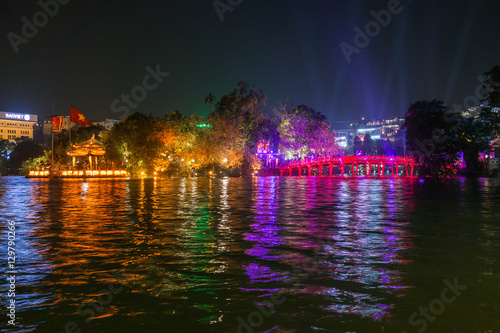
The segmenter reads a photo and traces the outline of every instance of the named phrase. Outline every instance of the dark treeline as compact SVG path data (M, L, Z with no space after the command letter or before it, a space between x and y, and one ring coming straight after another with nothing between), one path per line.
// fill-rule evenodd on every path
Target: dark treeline
M403 127L406 131L407 148L422 164L419 171L420 176L454 176L461 172L469 176L482 176L487 175L487 165L488 155L491 151L494 141L498 146L500 126L500 112L495 108L500 108L500 66L496 66L484 74L488 77L483 83L484 96L482 98L479 113L472 115L467 113L468 109L463 105L451 107L444 106L442 101L437 100L427 101L417 101L410 106L405 116L405 123ZM460 166L460 160L466 163Z

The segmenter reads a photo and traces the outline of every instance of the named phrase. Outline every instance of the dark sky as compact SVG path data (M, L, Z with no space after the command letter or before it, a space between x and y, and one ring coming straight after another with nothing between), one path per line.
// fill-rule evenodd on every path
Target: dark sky
M387 10L390 1L278 0L221 0L222 3L241 3L223 14L224 20L220 20L211 0L162 0L154 1L108 0L104 1L62 0L57 14L52 17L36 14L42 9L37 1L0 0L0 110L41 115L68 114L70 102L92 120L123 117L124 112L117 112L122 94L130 94L133 88L139 101L135 110L162 116L166 111L177 110L187 115L194 113L208 114L204 99L211 91L217 97L227 94L241 79L262 89L268 97L269 108L285 101L292 105L305 104L327 115L329 121L402 116L411 103L420 99L443 99L447 105L462 104L466 97L473 94L479 83L477 76L500 63L500 3L496 0L401 0L399 13L391 15L391 21L377 33L374 29L368 45L352 55L349 64L339 46L343 41L354 46L355 27L365 30L365 25L374 19L369 12ZM23 16L32 24L34 14L39 23L38 32L19 45L17 54L9 38L9 32L23 38ZM149 91L142 88L148 67L169 73L157 87L153 78L148 81ZM115 110L110 106L116 98Z

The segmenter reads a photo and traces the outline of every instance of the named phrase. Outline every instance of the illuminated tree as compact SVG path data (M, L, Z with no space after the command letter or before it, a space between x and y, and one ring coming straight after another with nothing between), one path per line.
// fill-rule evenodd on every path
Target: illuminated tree
M240 169L243 164L245 156L245 152L247 149L244 134L240 129L238 124L221 115L213 115L210 120L212 127L209 133L208 140L211 146L208 150L213 158L215 164L223 168Z
M133 176L144 173L151 176L156 170L158 162L160 159L161 153L165 150L162 138L165 123L160 118L136 112L130 115L124 120L115 125L105 139L104 143L107 153L107 158L125 166Z
M31 158L23 162L21 166L21 170L20 174L22 175L26 175L32 170L38 170L41 168L50 164L49 155L48 157L49 150L47 150L44 155L37 157Z
M294 158L302 158L308 155L310 151L308 144L309 143L310 129L310 120L301 115L291 115L285 115L278 127L278 131L280 136L280 145L279 150L287 159Z
M300 115L314 122L320 123L322 122L326 123L328 121L327 120L326 116L321 113L316 111L309 107L305 105L299 105L289 113L293 115Z
M216 105L214 111L210 113L209 118L217 116L235 122L244 135L245 143L250 150L253 150L258 143L260 135L259 131L262 127L265 120L263 108L267 99L262 90L258 90L256 86L250 89L248 84L243 81L240 81L237 88L227 95L224 95Z
M241 133L243 141L243 151L240 150L239 144L239 139L235 141L228 140L224 137L224 145L238 148L231 148L231 154L234 155L235 163L242 158L240 166L243 174L249 174L255 171L257 167L256 158L252 154L261 140L271 141L277 138L276 131L276 127L273 128L273 123L269 121L263 113L263 109L267 98L264 94L262 90L258 90L255 85L251 90L246 82L240 81L237 88L220 99L215 108L209 115L209 122L231 125L231 131L235 131L233 124L237 126L237 130ZM231 135L235 137L235 132Z
M302 105L291 111L286 111L281 116L281 120L277 129L280 136L280 152L287 158L302 158L310 154L321 155L336 155L340 154L341 150L335 142L335 137L326 121L326 117L315 111L307 107Z

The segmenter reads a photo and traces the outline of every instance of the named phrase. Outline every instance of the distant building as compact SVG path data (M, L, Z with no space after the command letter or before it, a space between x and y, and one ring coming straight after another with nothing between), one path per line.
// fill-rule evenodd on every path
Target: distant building
M113 119L105 119L105 120L98 122L92 122L92 125L96 126L100 126L105 128L105 129L109 131L111 128L119 122L119 120Z
M0 111L0 139L5 139L13 141L16 139L21 139L25 138L34 139L34 130L38 120L38 116L33 114L23 114L10 112Z
M403 125L405 120L397 117L391 119L373 120L367 121L363 120L358 122L334 122L334 127L336 135L336 140L340 147L345 148L353 145L355 136L363 139L366 134L370 134L372 140L384 139L393 141L396 134Z
M479 106L475 106L461 112L461 116L465 118L478 118L481 112L481 107Z
M461 112L461 116L464 118L477 118L480 116L482 109L483 105L479 106L471 107L470 108ZM500 112L500 108L496 107L494 107L493 106L492 111L496 112Z
M335 134L335 141L340 147L344 149L349 146L353 145L353 141L355 136L355 127L353 127L354 123L346 121L334 121L332 126Z
M373 131L375 135L380 135L380 137L373 138L373 134L371 139L387 139L391 138L396 135L396 134L403 125L406 119L397 117L392 119L373 120L366 123L366 128L374 128L375 130ZM364 131L364 128L358 128L358 132L360 129Z

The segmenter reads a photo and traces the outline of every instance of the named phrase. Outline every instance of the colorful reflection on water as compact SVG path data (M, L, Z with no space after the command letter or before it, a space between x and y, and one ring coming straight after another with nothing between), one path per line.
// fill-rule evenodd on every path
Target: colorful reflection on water
M302 291L321 296L325 303L321 308L329 312L341 314L354 314L362 317L371 316L375 321L390 316L390 309L395 305L381 303L388 298L386 294L396 297L404 296L407 286L403 282L403 273L394 267L410 264L412 260L404 259L404 253L412 247L412 234L405 229L409 221L401 221L401 215L411 213L411 205L406 205L404 201L396 201L397 189L392 179L384 184L366 179L358 182L318 183L318 179L312 178L305 184L295 184L306 188L298 192L285 190L286 197L281 198L278 189L278 178L259 178L254 181L252 203L253 221L245 239L255 245L245 253L255 257L255 261L244 267L251 283L260 286L253 289L264 291L266 296L275 291L259 285L291 278L282 272L294 272L298 276L305 274L318 281L313 288L307 288ZM293 211L280 209L280 202L293 204ZM282 266L281 270L271 269L277 262ZM412 202L411 193L405 201ZM284 289L282 293L286 294L291 291Z
M16 221L17 251L16 305L18 326L14 329L1 322L1 331L24 332L116 332L415 332L422 327L409 321L410 316L441 295L444 279L458 279L469 288L429 325L429 332L491 332L500 327L497 314L500 310L500 182L496 180L445 180L312 177L261 178L245 179L101 180L90 181L68 180L61 182L5 177L0 179L0 235L6 244L8 221ZM7 303L4 284L0 302ZM6 272L6 259L0 266Z

